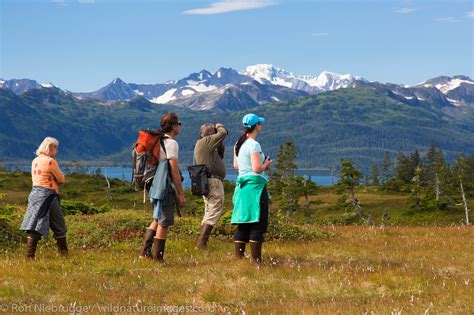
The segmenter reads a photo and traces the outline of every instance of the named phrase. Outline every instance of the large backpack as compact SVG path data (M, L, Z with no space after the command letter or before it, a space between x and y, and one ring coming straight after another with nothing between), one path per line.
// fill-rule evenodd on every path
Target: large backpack
M214 151L210 169L209 170L205 164L200 164L189 166L188 170L191 182L191 191L193 195L198 196L207 196L209 192L209 183L208 179L211 175L214 169L217 158L217 153L218 152Z
M149 190L156 172L159 161L160 146L164 148L163 139L163 134L160 130L154 129L139 130L139 136L134 146L132 153L132 178L131 183L135 185L135 190L144 189Z

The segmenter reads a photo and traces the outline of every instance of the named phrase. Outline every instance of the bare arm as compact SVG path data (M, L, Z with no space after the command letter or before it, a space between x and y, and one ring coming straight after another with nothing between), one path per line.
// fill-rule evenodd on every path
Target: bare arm
M253 172L258 173L258 174L263 172L269 168L273 162L268 158L262 163L261 159L260 154L259 152L255 152L251 154L251 163Z
M234 169L238 170L239 169L238 166L238 162L237 157L234 152L234 156L233 163Z
M179 164L177 159L173 158L171 159L169 159L170 171L172 180L174 183L177 190L178 194L184 194L184 191L182 186L181 177L179 173Z
M171 176L174 183L179 196L179 206L182 207L185 205L186 201L185 195L184 194L184 190L182 186L181 177L179 173L179 164L177 159L173 158L169 159L169 163L171 171Z

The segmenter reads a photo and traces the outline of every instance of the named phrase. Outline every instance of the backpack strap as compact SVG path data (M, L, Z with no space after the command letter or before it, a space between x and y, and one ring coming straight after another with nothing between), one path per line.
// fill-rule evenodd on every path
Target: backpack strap
M150 157L153 156L153 152L156 145L160 140L161 142L161 136L158 136L157 140L155 142L148 153L149 158ZM154 157L158 159L160 158L158 157Z
M163 132L160 136L160 143L165 153L165 156L167 156L166 148L164 142L165 135ZM168 136L165 138L169 138Z
M208 176L210 177L213 170L214 170L217 159L217 150L215 150L213 156L211 163L211 166L208 172Z

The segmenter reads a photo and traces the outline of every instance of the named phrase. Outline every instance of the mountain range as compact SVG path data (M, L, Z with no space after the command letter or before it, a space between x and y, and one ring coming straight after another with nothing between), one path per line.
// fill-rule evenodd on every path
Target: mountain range
M240 72L230 68L220 68L214 73L204 70L191 74L184 78L177 80L170 80L165 83L149 84L126 83L119 78L114 79L111 83L93 92L82 92L72 93L75 97L83 99L88 98L107 101L129 100L136 96L141 96L156 104L169 104L196 110L207 110L228 111L248 108L261 104L284 100L288 100L345 87L358 78L351 75L340 75L335 73L323 72L317 76L300 76L267 64L251 66ZM0 87L8 88L18 95L30 89L43 86L33 80L27 79L20 80L0 80ZM52 86L50 83L44 86Z
M317 75L298 75L268 64L257 64L246 68L239 72L230 68L220 68L214 73L204 70L191 74L184 78L156 84L145 84L129 83L117 78L107 85L93 92L70 92L73 96L79 99L93 99L101 101L120 101L129 100L137 96L141 96L156 104L167 104L199 111L200 110L229 111L245 109L268 103L295 99L348 87L353 83L362 84L378 84L374 82L370 82L361 77L348 74L340 74L324 71ZM468 76L440 76L410 87L402 85L390 84L383 85L407 99L416 98L423 102L425 94L433 95L438 89L441 93L439 103L447 102L455 106L461 106L467 103L474 103L473 93L474 83ZM30 89L55 86L50 83L43 85L32 79L10 80L0 80L0 88L6 88L18 95Z
M443 150L450 160L461 152L474 153L474 81L466 76L440 76L412 86L374 82L350 75L341 75L325 72L313 77L296 75L268 65L250 66L240 72L227 68L221 68L213 74L204 70L176 81L147 85L127 83L117 78L108 85L94 92L76 93L65 91L51 84L40 84L33 80L0 80L0 161L28 160L44 136L52 135L61 141L61 160L100 160L126 164L129 160L130 149L139 129L156 126L162 114L168 111L177 111L183 123L183 133L179 135L180 151L184 165L192 163L192 151L200 124L208 122L223 122L230 132L226 145L229 153L240 132L240 120L245 113L254 112L266 118L266 123L260 139L266 153L275 157L280 143L286 140L293 140L299 148L298 163L300 167L335 167L341 158L351 158L365 168L373 160L381 160L384 152L391 152L393 158L397 151L423 150L433 143ZM227 154L226 163L231 166L231 154Z

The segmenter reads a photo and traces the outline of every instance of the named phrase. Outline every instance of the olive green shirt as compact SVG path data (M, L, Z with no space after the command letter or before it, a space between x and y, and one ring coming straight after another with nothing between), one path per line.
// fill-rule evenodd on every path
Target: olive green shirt
M205 164L208 168L210 170L214 152L217 152L216 162L214 168L210 174L224 179L226 175L226 171L224 161L223 162L225 148L223 142L228 133L224 127L220 126L217 129L217 133L215 134L204 137L197 140L194 151L194 158L196 164Z

